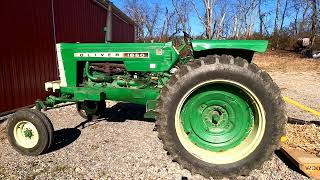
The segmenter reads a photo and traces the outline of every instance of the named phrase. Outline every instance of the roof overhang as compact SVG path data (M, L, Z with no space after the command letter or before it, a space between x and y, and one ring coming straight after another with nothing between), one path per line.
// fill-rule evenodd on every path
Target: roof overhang
M117 7L109 0L92 0L106 10L108 10L108 6L111 5L112 7L112 9L113 13L114 13L119 16L124 20L128 22L127 23L134 25L136 25L136 23L129 17Z

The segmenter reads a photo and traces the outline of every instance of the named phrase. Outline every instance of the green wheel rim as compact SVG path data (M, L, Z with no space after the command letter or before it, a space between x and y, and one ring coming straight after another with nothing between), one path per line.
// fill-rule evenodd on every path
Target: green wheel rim
M214 80L202 83L190 90L180 101L176 112L175 125L178 137L185 149L195 156L205 161L216 164L225 164L238 161L248 156L258 146L262 139L265 128L265 113L262 105L258 98L246 87L234 81L220 80Z

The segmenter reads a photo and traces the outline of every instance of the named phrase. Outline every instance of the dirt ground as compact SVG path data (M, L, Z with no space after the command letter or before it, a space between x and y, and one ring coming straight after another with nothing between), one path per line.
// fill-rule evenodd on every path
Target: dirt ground
M52 121L55 129L55 144L49 153L35 157L22 156L12 149L6 138L4 127L5 123L0 124L0 179L181 179L185 176L189 179L205 179L199 175L192 175L189 171L180 168L178 164L171 161L170 156L163 150L161 141L157 137L157 132L153 131L154 123L143 119L144 107L129 104L108 102L111 107L112 115L86 124L82 126L84 120L77 115L74 105L51 110L46 113ZM281 89L283 94L320 112L320 61L301 59L290 53L278 53L270 52L263 55L256 55L253 62L269 72L272 77ZM291 105L287 105L289 121L286 127L288 140L287 145L303 149L316 154L320 153L320 118L312 115ZM248 177L240 177L237 179L308 179L293 167L277 152L260 170L254 170Z
M320 59L315 60L313 59L305 59L299 58L296 54L288 52L270 52L265 55L256 54L254 62L259 66L268 71L274 80L280 87L284 96L287 96L292 99L317 111L320 111ZM290 104L287 104L288 117L289 117L288 123L286 127L288 141L285 143L292 147L300 148L308 152L310 152L320 156L320 117L318 116L312 115Z

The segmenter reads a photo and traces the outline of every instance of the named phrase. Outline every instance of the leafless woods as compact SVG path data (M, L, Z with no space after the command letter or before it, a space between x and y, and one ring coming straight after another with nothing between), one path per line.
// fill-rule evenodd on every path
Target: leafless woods
M281 48L282 41L289 41L294 37L307 37L314 38L319 32L319 9L320 5L319 0L224 0L168 0L158 1L136 0L125 0L124 8L126 13L136 22L136 38L141 41L166 41L174 34L181 30L187 31L196 38L203 39L271 39L275 48Z

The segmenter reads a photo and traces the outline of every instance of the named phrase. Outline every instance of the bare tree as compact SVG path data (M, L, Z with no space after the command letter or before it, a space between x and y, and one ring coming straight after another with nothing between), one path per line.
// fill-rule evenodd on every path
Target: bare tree
M147 37L150 41L151 40L155 38L155 32L158 26L158 22L160 13L161 13L159 4L157 3L150 4L142 0L126 0L125 6L125 10L128 15L136 22L136 35L137 39L145 41Z
M178 21L181 26L182 26L182 30L190 33L191 31L191 29L189 21L190 8L190 4L189 0L172 0L172 3L175 11L178 17Z
M317 34L318 30L317 32L318 22L318 7L317 9L318 1L320 0L312 0L312 12L313 10L312 17L312 24L311 31L312 47L314 44L315 38Z
M280 10L281 0L277 0L276 12L275 19L274 29L274 33L277 37L278 33L278 29L279 30L278 26L279 18Z
M208 39L220 39L233 37L234 39L247 38L252 38L255 31L259 31L260 37L271 36L273 47L285 47L279 43L291 41L289 35L295 38L304 36L311 38L313 43L319 29L319 0L277 0L275 9L267 5L268 0L233 0L229 1L221 0L171 0L173 7L163 7L163 5L157 2L153 3L149 3L145 0L125 0L125 4L124 9L129 16L136 22L136 38L144 41L155 39L158 41L167 41L169 36L182 29L190 34L191 30L189 18L192 9L204 29L204 33L200 37ZM257 19L258 24L256 29L255 23Z
M198 17L200 21L203 25L205 29L205 35L207 39L212 39L213 25L213 19L215 0L203 0L204 9L205 9L204 15L201 15L198 9L198 8L195 3L194 0L192 0L192 3Z
M170 10L166 7L165 9L164 20L162 25L160 34L159 39L159 41L166 41L169 35L169 31L174 28L174 21L173 23L176 14L175 11L168 11Z
M263 22L264 14L262 12L261 8L262 4L262 0L259 0L258 4L258 8L259 22L260 20L259 25L259 29L260 35L262 38L263 32Z
M253 33L253 29L254 19L253 14L254 16L255 4L255 0L250 0L250 6L251 10L250 13L250 17L249 30L247 34L247 37L251 37Z
M274 48L277 49L279 45L278 43L279 41L279 29L278 25L279 21L280 7L281 9L280 5L281 7L281 0L277 0L276 12L274 28L274 36L275 40L274 38L275 41Z
M286 15L288 4L288 0L285 0L285 4L284 9L282 15L280 29L280 33L283 29L283 26L285 17Z
M301 22L300 25L300 33L305 31L305 23L307 14L310 7L310 0L304 0L301 5L304 6L304 9Z
M225 13L223 13L222 18L219 20L218 27L214 29L213 34L212 32L212 36L213 38L215 33L215 38L218 39L220 39L223 33L223 25L225 18ZM215 22L217 22L216 20Z
M238 23L238 17L236 14L234 17L234 24L233 35L234 39L239 39Z
M136 38L139 40L144 40L144 28L145 24L144 13L142 7L142 5L139 0L126 0L125 3L125 10L126 14L128 14L130 18L134 20L136 23Z
M212 36L213 38L215 32L215 37L216 39L220 39L222 36L224 29L223 30L224 24L224 23L226 15L226 4L224 4L224 5L221 9L221 14L219 20L217 17L215 21L218 26L216 29L214 29Z
M246 38L248 33L249 28L248 25L248 18L251 7L250 9L250 3L247 2L247 0L239 0L238 2L237 9L238 13L239 11L239 30L240 34L239 36L243 35L244 38Z
M143 18L144 17L145 24L147 31L147 35L146 35L149 39L153 39L154 37L154 33L160 11L160 8L158 3L155 3L154 5L150 7L148 4L145 4L143 12L144 12Z
M294 35L297 36L299 32L298 17L300 13L301 5L301 0L293 0L294 17L294 23L293 21L294 27Z
M267 26L265 20L268 14L270 14L270 12L269 12L263 8L264 4L267 1L265 0L259 0L258 3L258 10L259 26L259 34L261 38L265 33L269 34L269 33L266 26Z

